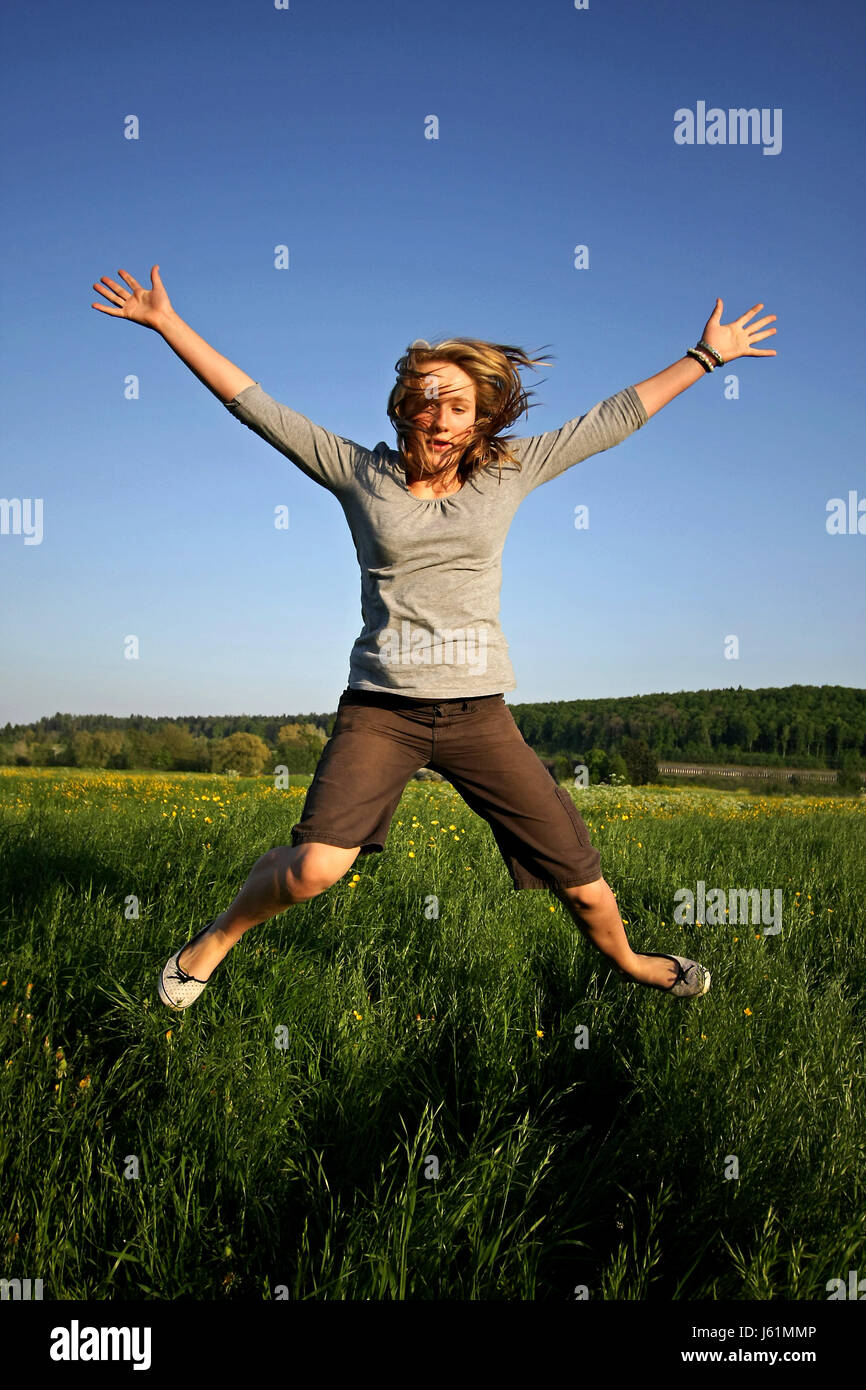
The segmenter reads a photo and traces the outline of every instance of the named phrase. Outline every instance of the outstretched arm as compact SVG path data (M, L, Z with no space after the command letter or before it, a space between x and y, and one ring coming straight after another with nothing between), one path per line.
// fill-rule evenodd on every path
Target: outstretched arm
M110 316L134 321L159 333L177 355L234 416L285 455L312 479L335 494L353 484L358 460L368 452L354 442L325 430L298 412L276 401L251 377L208 344L173 309L156 264L151 269L152 289L147 289L125 270L118 270L123 286L105 276L92 286L108 303L93 303L91 307Z
M740 356L776 355L776 351L755 349L752 344L776 333L775 327L763 332L757 331L777 318L773 314L747 326L745 321L765 305L758 303L736 320L726 325L721 324L722 301L717 299L714 310L703 331L702 340L721 356L725 364ZM705 374L705 368L693 357L686 355L672 365L634 387L649 417L653 416L665 405Z
M160 277L157 263L151 269L152 289L146 289L130 274L122 269L117 272L127 284L121 285L105 276L92 286L115 308L93 302L92 307L106 314L139 323L157 332L206 387L226 405L244 389L254 384L254 379L214 349L175 313Z

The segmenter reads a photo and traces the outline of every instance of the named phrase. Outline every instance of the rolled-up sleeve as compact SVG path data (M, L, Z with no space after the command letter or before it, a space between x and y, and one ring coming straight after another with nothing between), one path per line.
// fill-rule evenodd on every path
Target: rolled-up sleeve
M586 414L568 421L560 429L536 436L511 441L511 447L520 462L521 490L525 493L558 476L574 465L621 442L647 422L649 417L634 387L630 386L593 406Z
M349 486L355 477L358 459L365 451L361 445L326 430L298 412L274 399L256 382L224 404L235 417L291 460L305 474L330 491L339 493Z

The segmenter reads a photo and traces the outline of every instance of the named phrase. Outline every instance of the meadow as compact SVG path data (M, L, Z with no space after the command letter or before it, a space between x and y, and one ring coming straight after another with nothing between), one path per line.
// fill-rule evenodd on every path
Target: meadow
M866 802L863 797L781 797L683 787L573 789L636 950L668 950L703 961L713 973L711 993L692 1002L621 982L549 892L514 892L489 830L447 783L409 782L383 854L363 856L331 890L249 931L185 1014L160 1004L155 978L168 956L231 900L258 855L289 840L310 778L278 791L271 781L200 775L0 769L0 1277L43 1279L45 1299L747 1300L827 1299L827 1282L866 1268L864 1197L866 969L862 906L866 892ZM783 890L782 931L769 936L755 922L675 923L675 891L697 885Z

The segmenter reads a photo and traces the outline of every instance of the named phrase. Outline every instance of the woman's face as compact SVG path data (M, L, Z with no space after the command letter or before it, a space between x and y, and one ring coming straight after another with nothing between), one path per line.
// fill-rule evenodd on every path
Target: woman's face
M438 467L457 459L461 444L466 442L475 422L475 388L471 378L455 364L442 361L428 364L423 368L422 389L427 402L413 419L428 447L430 457Z

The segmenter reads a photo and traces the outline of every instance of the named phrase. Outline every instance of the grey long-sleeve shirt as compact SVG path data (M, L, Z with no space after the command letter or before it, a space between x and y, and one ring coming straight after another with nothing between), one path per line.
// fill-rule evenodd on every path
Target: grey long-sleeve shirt
M509 442L521 465L490 466L465 482L460 490L443 498L418 499L409 491L399 453L383 441L369 448L332 433L272 398L256 381L225 406L238 419L289 458L306 475L336 495L347 519L361 570L361 610L364 626L350 653L348 686L352 688L391 692L419 699L474 697L515 689L516 681L499 621L502 550L514 513L528 493L583 460L624 440L650 418L631 385L554 431Z

